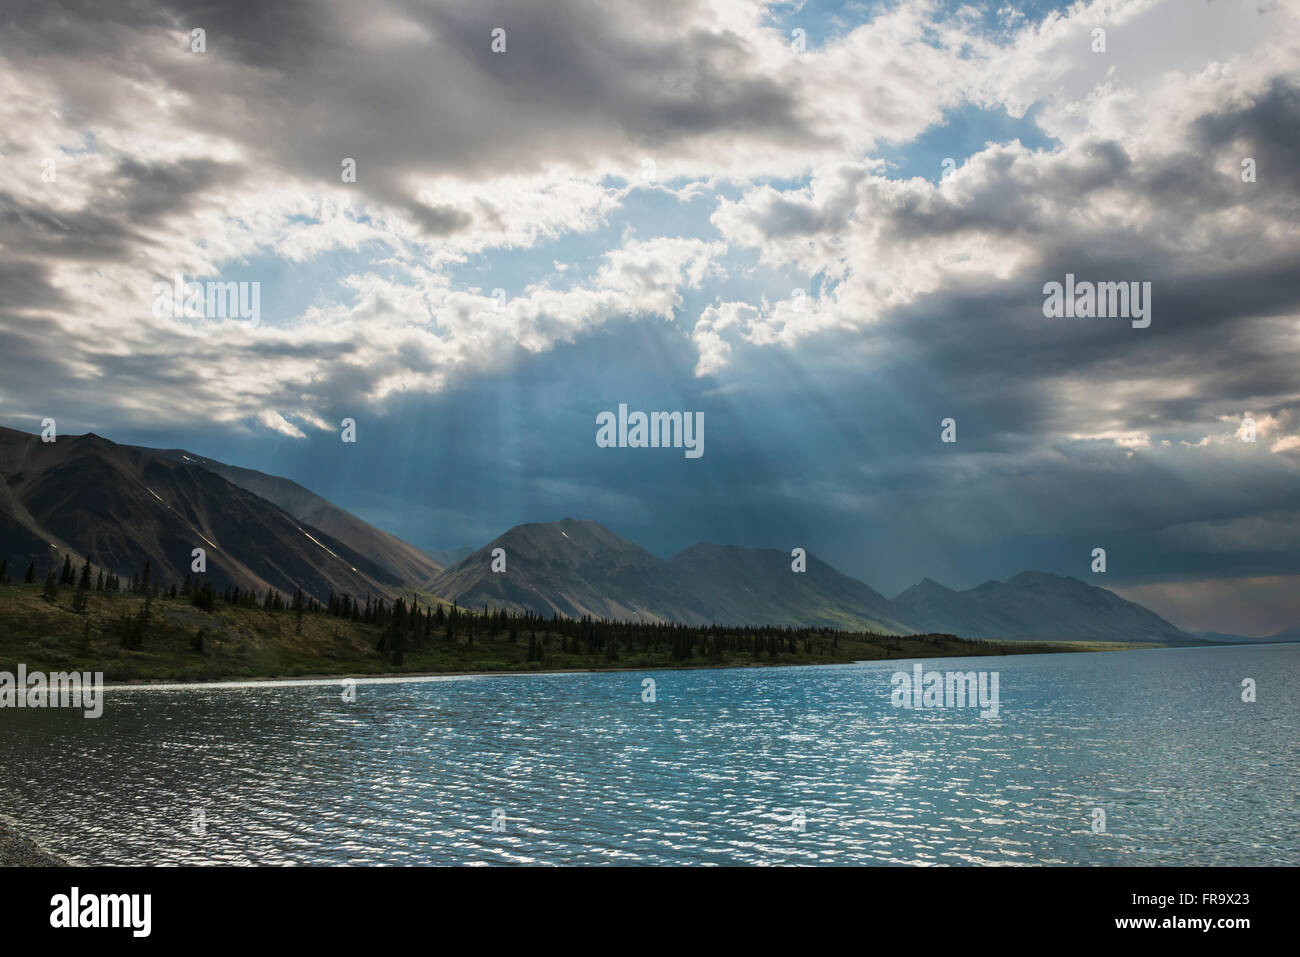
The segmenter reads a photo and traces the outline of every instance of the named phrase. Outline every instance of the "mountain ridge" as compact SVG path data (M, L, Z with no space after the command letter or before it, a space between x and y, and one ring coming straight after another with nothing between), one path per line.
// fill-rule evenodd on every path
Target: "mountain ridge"
M470 606L498 603L513 610L581 617L585 615L626 620L679 621L688 624L710 624L706 611L697 605L691 589L665 561L593 521L565 518L557 522L518 524L449 568L431 582L429 589ZM505 572L492 571L493 551L504 548Z
M663 559L593 520L570 518L517 525L449 565L347 512L296 482L179 450L120 445L91 432L46 443L30 433L0 427L0 558L91 554L93 562L128 577L148 559L158 575L177 582L187 574L191 547L209 547L209 577L215 584L291 593L297 586L322 601L328 592L386 597L417 590L470 606L488 605L541 614L683 624L818 627L892 634L945 633L968 637L1049 640L1200 642L1144 607L1080 579L1032 570L958 592L928 577L890 598L809 553L802 573L791 570L791 553L778 549L699 542ZM496 549L504 549L505 570L492 569Z
M409 585L425 584L442 571L445 566L427 553L391 534L368 523L294 481L259 471L231 465L179 449L160 450L161 454L179 457L216 473L231 482L275 504L299 520L325 532L389 572L397 580Z
M330 591L395 596L400 581L324 531L304 523L267 500L194 463L180 461L151 449L119 445L92 433L62 436L49 444L28 433L0 428L0 472L4 477L4 495L0 500L0 555L12 561L75 555L77 566L88 554L93 564L128 578L149 564L155 582L180 583L190 572L193 548L206 551L207 580L220 590L231 586L263 592L272 587L290 596L299 587L321 601Z
M1199 640L1147 609L1103 587L1091 585L1076 578L1029 570L1003 581L991 580L964 591L957 591L927 579L897 595L892 601L907 611L913 624L923 630L949 631L961 627L965 636L1047 640L1090 640L1113 641L1134 640L1134 636L1169 642L1194 642Z

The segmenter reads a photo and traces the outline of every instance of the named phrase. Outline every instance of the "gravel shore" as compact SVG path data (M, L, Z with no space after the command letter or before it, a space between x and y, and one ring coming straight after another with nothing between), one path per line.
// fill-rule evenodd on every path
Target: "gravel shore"
M24 837L5 821L0 819L0 866L31 867L48 867L67 866L67 862L55 855L46 851L33 841Z

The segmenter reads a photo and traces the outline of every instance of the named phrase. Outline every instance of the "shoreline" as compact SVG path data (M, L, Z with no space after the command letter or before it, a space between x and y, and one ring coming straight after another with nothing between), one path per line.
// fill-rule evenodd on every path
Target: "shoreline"
M746 662L686 665L659 664L630 667L605 667L466 671L361 672L322 674L237 676L187 680L172 678L137 679L104 683L104 690L212 686L245 686L257 684L335 683L347 680L384 680L396 682L419 679L496 677L501 678L530 676L708 670L797 668L876 664L889 661L919 661L957 657L1018 657L1027 655L1076 654L1165 650L1196 648L1270 647L1276 645L1296 644L1300 642L1210 643L1199 645L1166 644L1143 642L1090 643L1082 642L1061 642L1059 649L1031 652L1003 652L984 655L956 655L910 656L830 662L786 662L764 663Z
M764 669L845 666L893 661L918 661L956 657L1017 657L1030 654L1034 655L1144 650L1155 647L1142 644L1129 645L1117 643L1114 648L1095 648L1063 647L1058 651L1007 653L967 656L955 655L911 656L849 661L816 662L730 663L687 665L656 664L633 667L607 667L465 671L375 672L335 674L269 675L242 677L236 676L185 681L171 678L137 679L124 682L104 682L104 689L133 689L154 687L232 685L243 686L260 683L291 683L295 682L336 683L345 680L383 680L396 681L431 678L509 677L608 673L663 672L698 670Z
M0 867L66 867L71 866L68 861L44 848L37 842L21 833L10 819L0 815Z

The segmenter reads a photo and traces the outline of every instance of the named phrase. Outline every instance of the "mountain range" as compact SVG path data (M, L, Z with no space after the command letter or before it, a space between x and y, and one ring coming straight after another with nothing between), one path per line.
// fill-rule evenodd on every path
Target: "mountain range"
M392 598L410 592L472 608L485 605L549 615L704 624L809 626L892 634L939 633L988 638L1093 641L1201 642L1147 609L1079 579L1032 571L958 592L927 578L891 599L810 554L804 571L794 572L789 551L698 543L665 560L593 521L573 519L518 525L476 551L430 554L358 518L291 480L227 464L188 452L118 445L97 435L61 436L54 443L18 430L0 428L0 558L8 559L12 575L34 558L42 572L68 554L130 579L148 562L155 582L180 582L190 572L193 548L206 550L208 580L217 586L293 593L297 588L322 601L331 592Z
M1300 627L1288 629L1265 636L1256 637L1216 632L1199 632L1193 633L1194 637L1204 641L1218 644L1233 643L1259 643L1300 642Z
M1126 641L1136 634L1155 641L1178 642L1191 637L1154 613L1103 588L1092 586L1072 577L1064 577L1029 570L1006 581L990 581L965 591L955 591L927 578L896 596L894 602L910 622L926 631L954 633L955 628L970 636L1047 640L1070 638L1100 641Z

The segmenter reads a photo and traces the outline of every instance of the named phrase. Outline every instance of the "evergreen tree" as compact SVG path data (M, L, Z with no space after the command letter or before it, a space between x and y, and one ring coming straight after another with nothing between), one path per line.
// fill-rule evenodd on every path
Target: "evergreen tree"
M215 608L216 595L214 586L209 582L205 582L195 588L191 597L191 605L207 611L211 611Z
M24 582L28 584L34 584L36 580L35 563L33 559L28 564L24 579Z
M44 587L43 597L51 601L57 599L58 587L58 582L54 571L52 567L47 576Z
M75 584L74 572L70 556L65 556L65 561L62 572L59 579L59 584Z
M90 568L91 567L89 555L87 555L80 576L78 584L78 588L87 590L91 587Z
M137 641L135 648L140 648L146 635L151 619L151 609L152 597L147 594L139 614L139 627Z

